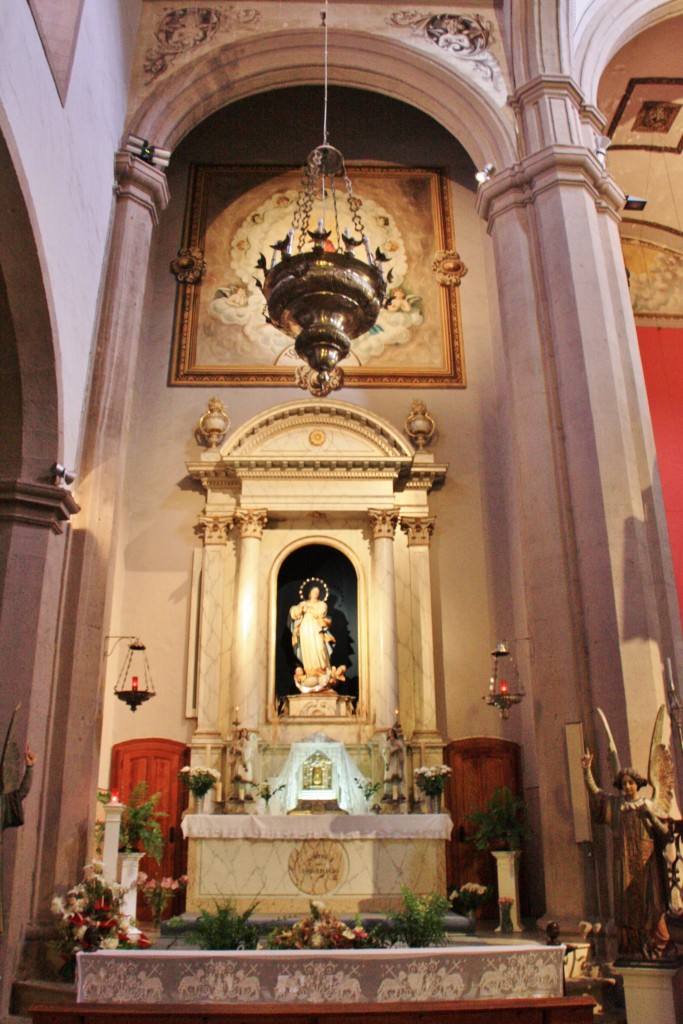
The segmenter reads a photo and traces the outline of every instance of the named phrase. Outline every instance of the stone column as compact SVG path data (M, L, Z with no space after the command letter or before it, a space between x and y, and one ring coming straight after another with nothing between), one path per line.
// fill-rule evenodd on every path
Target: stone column
M233 516L226 513L206 513L199 516L197 531L202 535L204 544L198 629L197 688L197 723L192 746L205 747L212 743L216 745L216 755L220 750L221 739L220 714L223 622L225 611L223 606L224 588L224 570L227 539L233 524ZM203 764L206 759L203 755L198 762ZM210 767L218 767L211 762Z
M436 711L430 566L429 561L430 539L435 527L435 517L423 516L401 516L400 527L407 536L410 577L412 637L412 650L414 662L414 689L415 737L420 739L439 738L436 723Z
M234 515L234 524L240 533L234 639L233 680L231 703L239 706L239 720L246 727L255 731L259 722L259 697L265 693L264 666L263 652L265 647L260 604L260 544L267 521L267 509L238 509Z
M547 913L564 921L595 911L591 867L574 841L563 732L565 723L582 720L590 747L595 747L594 706L607 710L623 761L645 765L656 708L665 698L660 662L669 643L680 646L680 626L666 596L671 563L658 484L651 471L655 461L633 323L616 225L623 196L583 140L590 135L590 117L574 84L558 76L542 76L517 88L516 103L527 155L516 166L500 172L479 189L478 206L493 240L501 314L506 403L500 408L512 455L504 490L518 528L508 539L519 567L513 596L517 635L531 638L530 677L534 714L524 741L535 746Z
M384 509L369 509L368 513L373 533L372 562L372 598L370 602L370 618L369 631L371 647L371 705L374 710L375 728L380 731L387 729L395 720L394 713L399 704L396 598L393 537L399 518L399 508Z
M96 790L102 713L102 664L103 624L108 621L112 586L118 503L126 457L130 404L133 391L149 251L153 230L170 197L163 172L126 153L118 153L115 160L116 181L114 214L93 358L88 401L85 413L78 490L82 512L72 533L70 563L64 591L64 618L57 667L58 676L51 771L44 797L46 834L48 838L36 867L37 889L44 906L49 906L50 894L79 880L90 841L93 794Z

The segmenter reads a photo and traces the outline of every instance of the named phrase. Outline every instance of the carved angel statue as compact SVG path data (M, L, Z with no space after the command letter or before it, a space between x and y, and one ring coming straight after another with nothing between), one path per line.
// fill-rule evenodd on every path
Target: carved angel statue
M592 816L597 822L608 825L612 829L614 861L613 865L615 918L619 934L619 954L646 959L660 959L671 951L670 938L665 919L668 899L662 854L670 841L669 815L674 791L674 775L671 754L662 740L666 710L662 704L656 717L651 745L647 780L631 767L621 768L615 743L603 712L598 709L608 736L608 759L618 796L608 795L597 786L591 771L593 757L587 750L581 761L586 786L591 796ZM639 793L649 782L653 790L652 800Z
M22 826L24 822L22 802L30 790L32 779L32 769L36 760L35 754L26 746L24 754L23 772L18 746L14 740L14 731L20 704L14 710L8 727L0 761L0 934L3 930L2 879L2 834L6 828Z

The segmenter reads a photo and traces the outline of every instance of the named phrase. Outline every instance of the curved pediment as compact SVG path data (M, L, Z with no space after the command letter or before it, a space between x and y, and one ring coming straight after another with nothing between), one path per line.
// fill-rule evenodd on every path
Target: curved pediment
M366 459L399 461L412 460L414 453L412 446L388 423L364 409L348 403L310 400L283 404L258 415L249 421L225 442L221 450L222 458L233 463L274 458L324 461Z

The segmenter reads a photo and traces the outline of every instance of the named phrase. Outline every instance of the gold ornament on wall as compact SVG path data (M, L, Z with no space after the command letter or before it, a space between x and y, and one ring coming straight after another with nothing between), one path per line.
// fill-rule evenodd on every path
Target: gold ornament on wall
M214 396L209 400L207 410L200 418L197 425L197 433L204 439L208 447L213 448L218 446L228 430L230 422L221 400Z
M455 287L460 285L462 279L467 273L468 268L455 250L441 250L436 252L431 266L436 275L437 282L442 286L447 287Z
M419 399L415 399L412 404L410 412L405 422L405 429L413 444L420 450L426 447L433 439L436 429L436 423L427 410L425 402Z
M199 248L181 248L176 256L170 264L171 271L179 282L192 285L200 282L206 269L206 264L203 251Z

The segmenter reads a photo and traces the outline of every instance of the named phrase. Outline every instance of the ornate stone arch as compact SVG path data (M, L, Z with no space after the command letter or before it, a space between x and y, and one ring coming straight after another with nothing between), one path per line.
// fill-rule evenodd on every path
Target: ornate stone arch
M405 43L364 33L338 29L330 45L329 83L367 89L406 102L434 118L461 142L476 163L490 162L502 167L514 163L516 147L512 119L506 108L498 106L481 90L454 70L446 69ZM303 32L283 32L255 37L252 41L227 44L162 80L132 114L127 130L150 140L157 146L174 149L186 134L212 113L229 103L257 93L293 85L320 84L322 73L320 35L314 30Z
M574 76L588 103L595 103L600 79L611 58L632 39L647 29L663 21L683 15L683 0L669 0L654 5L651 0L624 0L619 6L618 18L612 0L593 0L575 27L574 50Z

